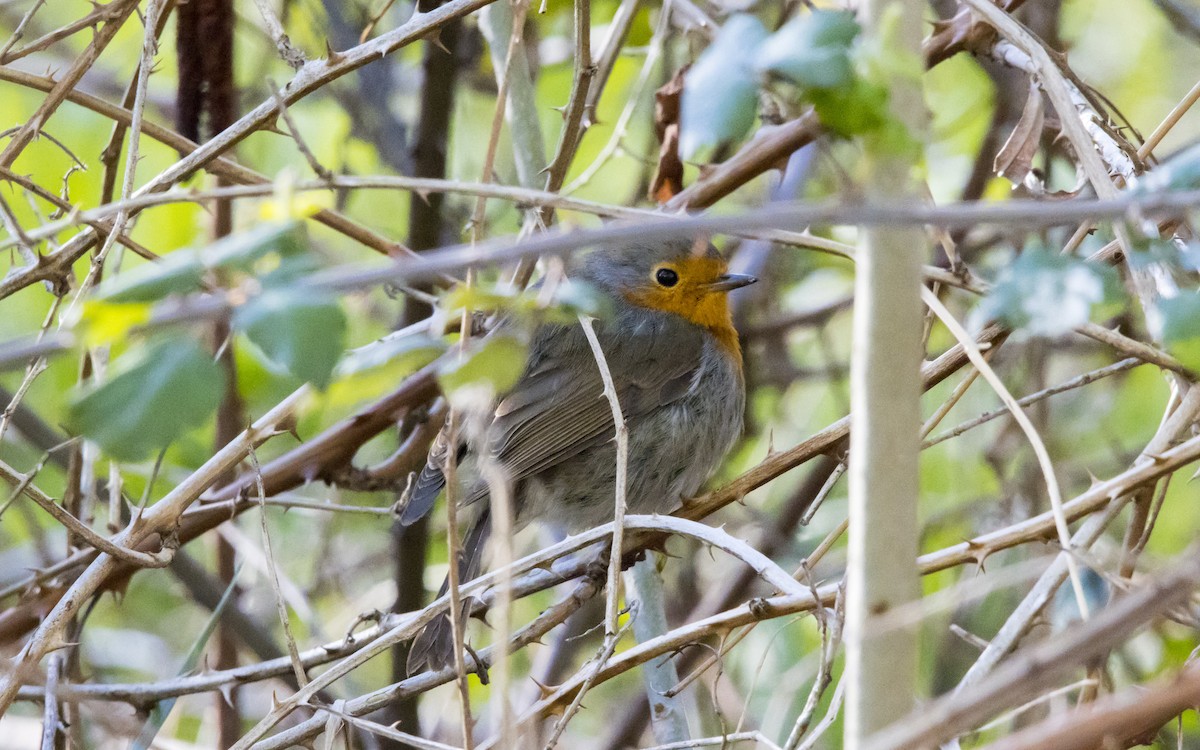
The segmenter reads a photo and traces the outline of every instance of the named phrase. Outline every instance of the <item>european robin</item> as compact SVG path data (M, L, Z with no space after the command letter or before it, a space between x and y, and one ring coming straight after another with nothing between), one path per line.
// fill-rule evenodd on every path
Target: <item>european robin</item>
M711 244L681 238L657 244L638 243L600 247L570 262L567 275L586 282L609 299L611 313L595 323L595 331L612 377L628 432L627 506L630 513L667 512L702 487L741 434L745 392L741 351L728 302L728 292L755 282L755 277L729 273L727 264ZM537 519L557 524L573 533L613 519L616 453L611 406L605 395L599 367L580 324L546 324L534 331L524 372L514 387L500 398L481 441L511 483L515 528ZM451 445L443 429L401 512L400 523L409 525L429 511L445 483L444 468ZM449 663L452 651L448 618L435 621L415 640L409 662L410 671L427 663L436 668ZM485 502L464 542L459 580L477 577L491 520ZM488 496L488 484L478 477L467 484L461 502L469 506ZM461 458L483 446L456 445Z

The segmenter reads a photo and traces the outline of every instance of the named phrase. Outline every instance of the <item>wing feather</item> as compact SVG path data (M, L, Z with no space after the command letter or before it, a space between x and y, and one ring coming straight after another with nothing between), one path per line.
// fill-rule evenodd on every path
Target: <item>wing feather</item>
M599 369L580 326L544 326L531 348L533 355L519 383L498 403L489 432L488 450L494 460L502 465L514 483L534 475L612 439L614 431L610 405L604 394ZM689 324L635 310L626 312L612 326L597 326L597 335L608 362L623 414L628 422L684 397L696 383L703 347L700 331ZM401 512L401 523L409 524L429 511L445 483L442 470L450 446L443 432L432 446L429 458ZM464 500L470 504L486 495L486 487L480 487Z

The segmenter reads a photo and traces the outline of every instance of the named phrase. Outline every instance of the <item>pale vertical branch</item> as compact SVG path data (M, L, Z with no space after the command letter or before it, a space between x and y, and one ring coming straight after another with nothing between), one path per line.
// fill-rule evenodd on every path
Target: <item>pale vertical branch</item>
M61 720L57 693L60 675L63 664L63 658L59 653L51 656L48 663L45 683L42 737L40 746L42 750L54 750L57 745L57 738L61 725Z
M540 184L540 175L546 164L545 149L536 102L536 92L527 50L522 33L528 4L527 0L518 0L512 3L496 2L481 10L480 29L488 43L493 65L497 75L498 86L507 87L507 105L505 115L513 145L513 153L519 184L530 189ZM514 7L518 10L520 26L514 23Z
M666 655L643 666L643 680L650 707L650 717L656 741L661 744L682 743L690 738L685 707L680 697L668 693L679 680L675 663L671 655ZM637 616L633 620L632 628L637 642L643 643L668 632L664 602L664 589L653 557L649 556L634 565L626 575L626 582L631 598L638 602Z
M917 507L922 345L922 313L919 300L922 261L928 243L920 229L891 227L867 229L856 270L851 391L850 537L846 634L848 683L845 748L858 750L871 733L906 714L913 704L917 669L915 629L909 628L879 632L873 624L891 610L917 598ZM888 35L896 70L890 86L891 112L897 124L907 130L910 138L919 139L925 118L917 55L921 44L923 3L912 0L867 0L864 24L867 35ZM876 200L915 199L918 194L911 172L920 154L918 140L900 151L866 138L866 194Z

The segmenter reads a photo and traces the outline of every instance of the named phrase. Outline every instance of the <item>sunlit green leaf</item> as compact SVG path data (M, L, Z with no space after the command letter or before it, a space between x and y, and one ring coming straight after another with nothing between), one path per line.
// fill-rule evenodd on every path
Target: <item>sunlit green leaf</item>
M230 269L247 269L269 253L276 252L283 258L303 252L305 248L303 238L302 225L294 221L282 221L271 223L266 223L245 231L233 234L214 243L202 251L202 257L207 267Z
M611 314L611 299L602 293L594 286L586 282L567 279L555 288L554 303L545 319L550 321L573 325L579 315L603 319Z
M759 20L751 15L739 14L730 17L710 45L686 74L681 102L680 123L680 154L684 160L695 160L703 151L740 138L747 133L754 121L758 98L758 79L752 63L767 33Z
M454 315L465 309L493 313L506 313L517 319L528 322L549 322L572 323L581 314L601 318L608 314L609 299L589 283L570 279L563 279L554 284L552 297L547 300L545 287L541 283L528 289L518 290L508 284L456 286L442 295L439 307L445 314Z
M151 304L142 302L114 302L107 300L88 300L83 305L80 320L80 327L84 343L90 347L101 346L119 341L127 337L132 329L147 322L151 316Z
M857 135L877 130L889 120L888 91L885 86L854 76L848 85L829 89L815 89L807 93L823 125L832 132L845 137Z
M462 359L451 356L438 373L438 378L443 390L454 404L467 406L490 403L495 396L508 390L516 383L524 369L527 355L527 346L513 335L496 334L475 343Z
M176 338L129 355L102 384L85 392L75 399L70 407L69 422L75 430L100 444L109 455L118 460L131 461L143 459L165 447L185 431L200 424L215 410L224 392L225 378L211 354L190 338Z
M1111 298L1116 290L1115 276L1111 269L1043 249L1025 251L1002 274L989 294L980 304L975 314L983 320L998 320L1013 328L1018 328L1038 336L1053 336L1062 334L1088 321L1093 307Z
M760 49L755 60L755 66L759 71L779 76L803 88L828 89L848 85L854 74L849 50L860 30L851 12L818 10L810 13L799 14L773 34Z
M271 364L322 389L329 384L333 371L343 353L347 323L345 316L334 297L309 291L281 290L267 290L236 310L233 317L233 328L243 333L263 354Z

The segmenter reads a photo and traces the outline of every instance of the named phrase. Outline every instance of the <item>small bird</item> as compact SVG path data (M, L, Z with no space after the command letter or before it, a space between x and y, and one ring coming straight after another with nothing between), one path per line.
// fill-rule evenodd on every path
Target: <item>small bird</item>
M741 349L728 304L728 292L755 282L755 277L731 273L716 249L706 241L676 238L663 242L603 246L570 261L568 276L588 283L608 299L611 313L595 323L595 332L612 377L628 433L627 507L630 513L668 512L696 492L715 470L741 434L745 394ZM535 519L553 523L572 533L611 521L614 512L616 452L612 414L595 356L580 324L545 324L534 330L525 369L515 386L500 398L479 446L456 445L460 459L483 448L510 480L517 530ZM451 446L445 429L441 432L400 513L400 523L409 525L430 511L445 482L445 465ZM482 505L465 540L459 565L461 582L478 576L490 524L487 482L476 478L462 494L461 505ZM410 674L426 664L438 669L449 663L453 652L448 617L433 621L416 639L409 654Z

